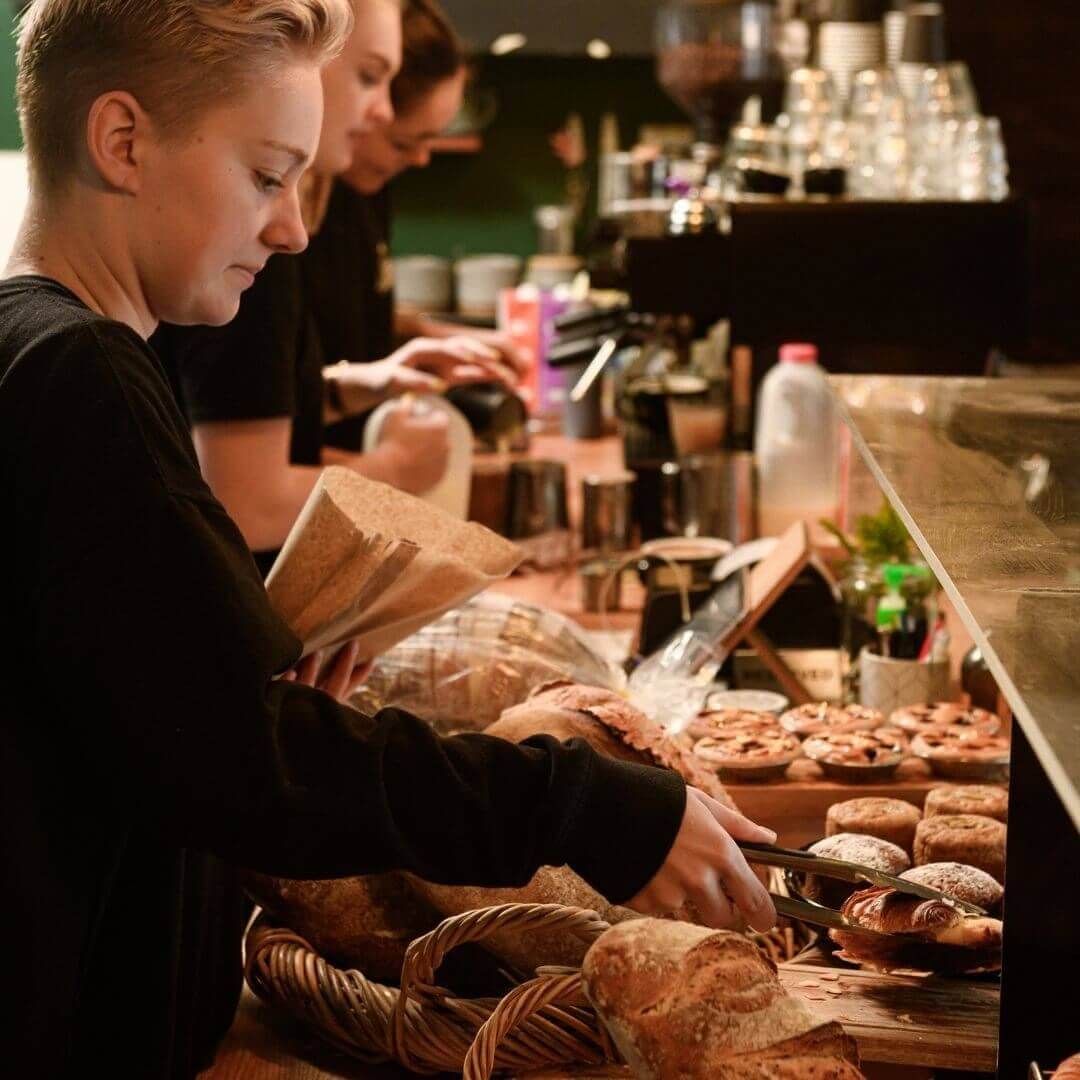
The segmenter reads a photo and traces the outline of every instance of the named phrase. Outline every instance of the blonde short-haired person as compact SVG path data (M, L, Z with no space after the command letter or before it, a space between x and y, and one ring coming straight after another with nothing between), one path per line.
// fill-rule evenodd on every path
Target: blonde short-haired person
M367 454L335 449L326 442L326 423L362 412L406 390L428 387L437 379L444 386L495 379L512 383L519 375L503 358L517 362L517 352L503 353L491 343L467 336L416 339L373 366L337 365L344 357L334 354L317 314L320 285L293 256L272 257L260 278L242 300L237 318L221 329L164 327L153 342L172 374L192 430L204 476L240 528L263 571L267 571L325 464L339 464L412 493L424 493L440 480L447 465L446 416L437 410L421 415L406 403L392 413L383 427L379 446ZM401 13L396 0L354 0L358 20L341 56L325 69L326 99L320 143L305 184L305 220L310 233L320 230L334 177L350 166L356 141L393 119L390 84L402 61ZM355 94L342 94L335 90L338 70L362 76Z
M7 573L0 622L6 671L0 733L0 849L5 960L15 979L4 1003L3 1071L17 1077L189 1078L208 1062L238 1000L243 904L234 875L243 866L283 876L323 878L404 868L441 882L523 884L541 863L569 864L606 895L646 911L670 910L689 898L712 923L728 923L736 903L757 927L770 926L774 909L731 838L769 839L771 834L686 787L671 773L602 759L581 743L537 738L520 747L481 735L441 739L419 720L391 709L369 718L337 703L350 673L334 664L327 691L284 677L299 655L300 643L272 611L242 536L200 476L190 436L148 338L158 321L226 323L270 253L300 251L305 242L296 188L319 139L322 93L319 66L347 35L351 16L346 0L33 0L20 33L18 94L32 182L21 238L0 286L0 561Z

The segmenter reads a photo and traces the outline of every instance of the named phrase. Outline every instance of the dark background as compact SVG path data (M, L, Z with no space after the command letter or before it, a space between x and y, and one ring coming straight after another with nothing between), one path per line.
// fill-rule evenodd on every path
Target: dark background
M680 114L657 87L650 57L627 55L648 46L653 0L449 0L447 5L472 45L484 51L498 34L517 31L530 36L527 54L477 60L477 81L497 96L498 113L485 134L482 154L439 155L428 170L405 175L394 187L397 212L394 246L399 252L433 252L451 255L501 249L527 255L534 250L533 206L562 200L567 176L549 149L548 138L573 110L582 116L593 160L600 115L608 111L618 114L624 149L632 143L642 122L678 122ZM1032 225L1029 259L1031 338L1017 358L1039 362L1080 363L1080 7L1069 0L945 0L952 55L969 63L985 114L1000 116L1006 142L1013 190L1029 200ZM0 21L0 95L13 102L14 46L6 24L16 3L8 3ZM0 147L18 147L17 122L12 104L0 110ZM583 55L586 41L601 36L615 49L613 58L597 62Z

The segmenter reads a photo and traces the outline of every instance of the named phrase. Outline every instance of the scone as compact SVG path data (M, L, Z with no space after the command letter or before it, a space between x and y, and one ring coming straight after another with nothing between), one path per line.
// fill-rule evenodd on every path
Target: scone
M925 799L924 814L927 818L941 815L972 814L993 818L1006 824L1008 819L1008 790L999 786L973 785L944 786L932 789Z
M999 821L976 815L940 815L922 820L916 830L914 845L915 864L919 866L941 862L957 862L983 870L1004 885L1005 875L1006 826Z
M826 732L842 732L871 731L882 724L883 718L879 711L858 705L852 705L842 708L823 703L816 703L799 706L784 713L780 719L781 726L787 731L803 739Z
M893 711L889 722L912 735L937 731L952 727L994 735L1001 727L1001 719L989 711L953 703L936 703L924 705L909 706Z
M801 756L802 748L798 739L775 726L755 732L736 731L703 738L695 742L693 754L705 766L715 770L720 779L726 781L761 781L781 778L792 761Z
M1002 887L991 875L975 867L953 862L927 864L915 867L902 873L900 877L936 890L951 898L975 905L992 914L996 914L1000 906L1004 891Z
M828 858L859 864L895 876L910 868L911 862L904 850L892 843L874 836L843 833L825 838L810 846L809 853ZM850 895L862 886L858 884L807 873L801 888L802 894L808 899L829 907L839 907Z
M808 737L803 745L804 753L821 767L826 776L846 782L858 783L883 781L892 777L904 756L904 750L899 743L870 732L829 732Z
M909 855L913 850L916 828L922 819L922 813L914 805L898 799L873 797L849 800L831 805L826 816L826 836L832 836L844 833L852 833L877 837L894 844Z

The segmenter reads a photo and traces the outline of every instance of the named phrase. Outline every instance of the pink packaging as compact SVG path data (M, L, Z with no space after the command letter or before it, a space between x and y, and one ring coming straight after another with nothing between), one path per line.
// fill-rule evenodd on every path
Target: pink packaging
M545 416L561 413L566 394L564 372L547 364L546 359L555 337L555 320L570 308L572 302L547 290L541 290L529 284L501 291L499 298L498 313L498 328L512 339L528 360L530 367L522 390L532 416Z

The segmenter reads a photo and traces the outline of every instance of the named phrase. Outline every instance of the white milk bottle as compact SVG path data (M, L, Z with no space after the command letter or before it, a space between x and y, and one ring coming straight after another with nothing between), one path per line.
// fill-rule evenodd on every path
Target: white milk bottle
M837 512L839 443L837 413L826 375L817 362L817 348L810 344L786 344L780 348L780 362L764 377L759 394L755 438L755 451L758 474L759 535L779 536L796 520L805 520L814 540L821 540L825 535L819 524L820 519L834 519Z

